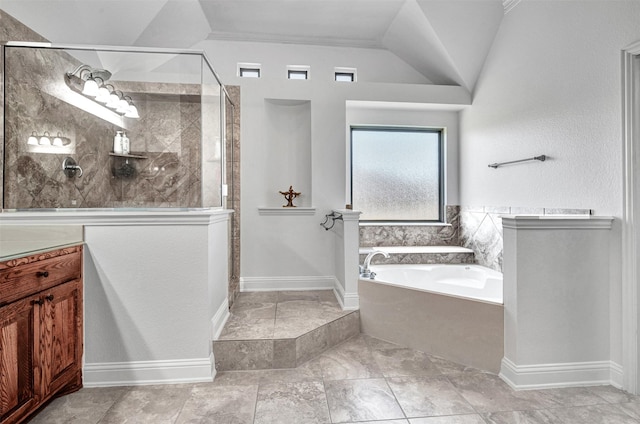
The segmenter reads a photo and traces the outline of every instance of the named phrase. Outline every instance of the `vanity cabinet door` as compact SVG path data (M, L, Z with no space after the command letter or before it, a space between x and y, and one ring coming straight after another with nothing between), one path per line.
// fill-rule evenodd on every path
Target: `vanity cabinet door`
M82 286L80 280L74 280L45 291L40 294L43 302L36 313L37 342L34 363L36 367L36 392L44 398L66 386L66 390L74 388L81 383L81 373L80 369L82 350Z
M35 406L38 400L35 395L34 386L33 356L34 348L34 314L38 307L38 297L30 297L0 308L0 422L7 423L19 422L23 416Z

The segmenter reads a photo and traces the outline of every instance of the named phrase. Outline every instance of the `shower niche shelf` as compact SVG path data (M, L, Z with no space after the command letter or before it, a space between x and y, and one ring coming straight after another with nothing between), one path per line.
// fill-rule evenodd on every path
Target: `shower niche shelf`
M129 154L120 154L112 152L108 154L113 157L127 158L132 159L148 159L148 157L140 153L133 153L133 152Z

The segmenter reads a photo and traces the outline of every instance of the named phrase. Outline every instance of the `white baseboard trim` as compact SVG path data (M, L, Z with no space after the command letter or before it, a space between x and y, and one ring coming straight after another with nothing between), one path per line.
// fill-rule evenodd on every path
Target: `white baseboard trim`
M359 297L358 293L345 293L344 289L342 285L338 279L335 279L334 292L339 303L343 310L359 310Z
M611 376L610 380L612 385L619 389L623 389L624 381L624 368L619 364L615 362L611 361Z
M212 333L211 340L217 340L219 337L227 321L230 316L228 299L227 297L220 306L214 315L211 320L211 329Z
M601 361L532 365L517 366L509 359L503 358L499 376L510 386L516 390L538 389L568 387L603 385L611 384L617 387L622 380L622 367L611 361Z
M240 292L251 291L276 291L285 290L289 291L302 290L326 290L333 289L335 284L335 277L331 276L324 277L322 276L299 276L295 277L240 277Z
M161 384L170 384L204 382L211 382L215 376L215 369L212 355L208 358L181 360L153 361L141 361L85 364L83 368L83 386L90 387L127 386Z

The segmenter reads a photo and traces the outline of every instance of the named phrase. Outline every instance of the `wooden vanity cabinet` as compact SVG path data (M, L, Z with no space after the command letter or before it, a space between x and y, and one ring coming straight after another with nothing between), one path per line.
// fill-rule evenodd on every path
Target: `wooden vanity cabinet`
M82 318L82 246L76 246L0 263L0 424L20 423L53 396L78 390L82 386L81 365L83 347ZM21 293L22 298L16 299L15 291Z

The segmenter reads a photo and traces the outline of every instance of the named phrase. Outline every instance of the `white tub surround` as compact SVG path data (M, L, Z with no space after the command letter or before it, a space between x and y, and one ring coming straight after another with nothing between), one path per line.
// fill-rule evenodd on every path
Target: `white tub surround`
M565 216L503 216L502 221L504 232L504 314L505 350L500 376L515 389L525 389L605 384L621 385L621 367L610 360L610 315L609 292L610 260L609 256L610 234L613 218L590 216L575 217Z
M3 226L15 224L49 225L63 223L84 225L86 244L84 270L85 296L85 362L83 371L85 387L211 381L215 375L212 347L213 334L222 328L228 315L227 309L229 210L178 210L173 211L78 211L56 212L9 212L0 214L0 222Z
M359 283L361 328L363 333L473 367L492 372L498 372L503 354L503 306L499 304L473 300L387 284L372 280L360 279Z

